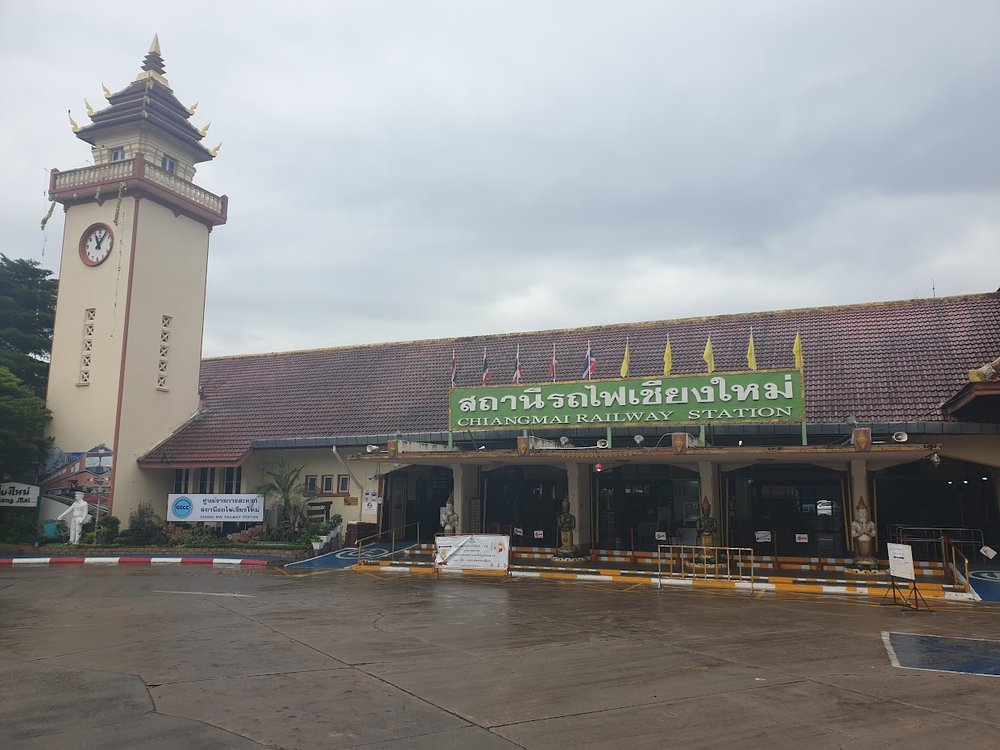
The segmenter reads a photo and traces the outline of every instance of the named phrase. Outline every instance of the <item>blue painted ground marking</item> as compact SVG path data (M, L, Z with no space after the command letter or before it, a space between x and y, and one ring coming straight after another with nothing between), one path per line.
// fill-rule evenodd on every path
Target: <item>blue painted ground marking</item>
M285 567L306 568L348 568L358 563L358 551L356 547L346 547L339 550L312 558L287 564ZM393 550L398 554L403 550L415 546L415 541L397 541L394 546L388 543L374 543L364 545L361 550L361 559L373 560L389 558L393 554Z
M882 638L893 666L911 669L950 672L988 676L1000 676L1000 641L891 632L882 632Z
M995 602L1000 601L1000 570L975 570L970 573L970 582L975 592L985 601L991 601Z

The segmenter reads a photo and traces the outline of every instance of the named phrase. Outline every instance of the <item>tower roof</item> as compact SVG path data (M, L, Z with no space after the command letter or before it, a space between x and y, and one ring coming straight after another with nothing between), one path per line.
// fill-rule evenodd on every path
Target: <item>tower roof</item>
M153 130L189 151L194 163L207 161L213 158L212 153L200 143L205 134L188 121L193 113L175 97L165 76L165 64L160 52L158 37L154 36L136 79L124 89L107 97L110 106L91 114L92 124L81 128L76 133L77 137L94 146L125 133Z

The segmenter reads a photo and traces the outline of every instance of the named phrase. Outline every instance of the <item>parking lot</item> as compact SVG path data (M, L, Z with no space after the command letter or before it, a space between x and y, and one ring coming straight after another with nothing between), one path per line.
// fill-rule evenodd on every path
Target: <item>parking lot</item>
M934 613L911 612L851 598L749 596L596 583L323 571L291 574L280 569L68 565L50 568L25 566L0 571L0 680L5 688L0 713L0 746L15 748L566 748L757 747L994 746L1000 725L1000 686L995 677L894 667L886 649L885 632L1000 641L999 605L937 604Z

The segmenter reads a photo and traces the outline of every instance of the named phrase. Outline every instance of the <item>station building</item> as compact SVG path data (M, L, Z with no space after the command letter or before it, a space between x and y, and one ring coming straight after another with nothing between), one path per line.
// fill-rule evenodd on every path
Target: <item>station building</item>
M168 84L156 39L135 78L75 133L92 146L94 166L53 173L50 193L67 211L49 389L53 437L64 459L49 467L48 493L80 489L123 520L143 500L164 515L169 492L252 492L276 466L298 467L315 494L311 512L383 529L419 529L424 540L440 529L440 508L452 497L462 532L510 532L514 545L552 547L558 542L556 518L564 498L577 520L577 540L584 551L653 549L664 540L693 544L705 513L714 518L716 544L754 548L762 554L849 557L856 551L849 529L860 507L874 518L879 546L905 535L930 549L944 533L971 545L1000 541L1000 292L839 306L203 359L201 349L209 233L227 220L228 201L195 185L195 165L216 156Z

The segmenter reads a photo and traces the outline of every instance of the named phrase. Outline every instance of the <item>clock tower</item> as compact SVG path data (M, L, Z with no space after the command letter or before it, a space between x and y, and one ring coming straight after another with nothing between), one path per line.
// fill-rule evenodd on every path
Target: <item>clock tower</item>
M210 230L227 221L227 198L206 191L194 183L196 165L213 159L219 147L209 151L201 142L209 127L197 128L189 121L197 106L182 106L168 82L156 36L136 78L116 94L105 88L107 106L96 111L87 104L91 124L81 127L70 119L76 136L91 145L93 166L51 173L50 197L64 206L65 220L47 399L53 418L48 431L65 459L50 466L42 485L50 492L85 491L89 500L127 523L129 512L144 500L163 516L169 480L164 472L141 472L135 460L194 415L199 405L199 383Z

